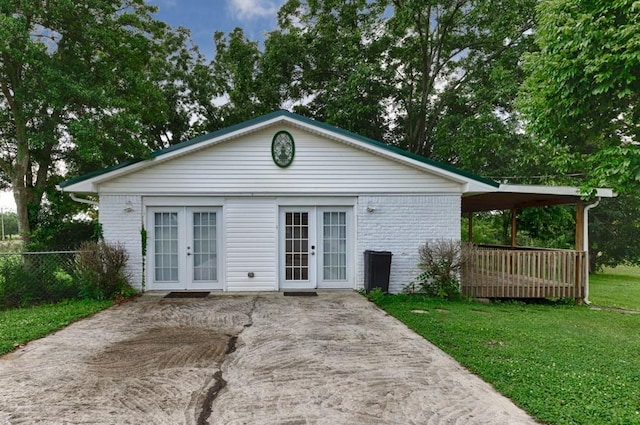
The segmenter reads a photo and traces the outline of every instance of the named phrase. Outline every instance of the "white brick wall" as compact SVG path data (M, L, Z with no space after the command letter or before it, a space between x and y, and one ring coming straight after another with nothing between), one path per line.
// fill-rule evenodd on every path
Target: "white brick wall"
M143 278L142 259L141 234L143 209L141 196L131 195L109 195L101 194L99 208L99 218L102 228L105 241L111 243L121 243L129 253L128 270L131 277L131 282L132 286L139 290L142 288L142 276Z
M414 279L420 271L417 267L419 246L430 240L447 239L460 239L460 229L461 196L457 195L432 195L428 196L362 196L358 198L357 215L357 245L356 276L357 288L364 287L364 250L387 251L393 252L389 292L398 293L403 287ZM373 212L368 212L368 207L376 208Z

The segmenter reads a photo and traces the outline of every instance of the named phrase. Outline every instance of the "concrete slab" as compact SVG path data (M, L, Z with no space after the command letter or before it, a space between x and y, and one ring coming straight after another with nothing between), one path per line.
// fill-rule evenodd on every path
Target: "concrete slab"
M454 360L354 292L320 292L318 297L285 297L280 293L241 295L214 295L204 299L165 299L155 295L142 296L138 301L114 307L0 358L0 424L144 424L456 424L536 424L529 416L482 381L458 365Z

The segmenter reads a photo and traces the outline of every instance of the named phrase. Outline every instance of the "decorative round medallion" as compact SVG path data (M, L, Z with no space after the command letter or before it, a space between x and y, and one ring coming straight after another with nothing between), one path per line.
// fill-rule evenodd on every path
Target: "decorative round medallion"
M279 131L274 136L272 141L271 150L272 157L276 165L282 168L285 168L289 166L293 160L295 152L295 147L294 140L291 134L285 131Z

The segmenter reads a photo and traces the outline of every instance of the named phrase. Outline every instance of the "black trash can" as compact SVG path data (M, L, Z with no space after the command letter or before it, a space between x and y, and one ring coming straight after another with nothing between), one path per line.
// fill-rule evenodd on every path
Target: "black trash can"
M391 265L392 253L387 251L374 251L368 250L364 252L364 264L365 268L364 273L365 292L368 293L375 288L380 288L384 293L388 293L389 287L390 267Z

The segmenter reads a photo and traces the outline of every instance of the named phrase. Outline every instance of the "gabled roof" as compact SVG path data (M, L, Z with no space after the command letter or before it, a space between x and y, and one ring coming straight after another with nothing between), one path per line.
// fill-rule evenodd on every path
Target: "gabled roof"
M150 153L149 159L140 159L128 161L67 180L59 184L59 189L68 192L81 192L88 193L97 191L97 184L202 149L224 141L240 137L279 123L286 123L372 152L457 182L465 186L465 192L480 193L496 190L500 186L497 182L415 154L351 132L346 130L293 113L284 110L280 110L239 124L224 128L178 144Z

